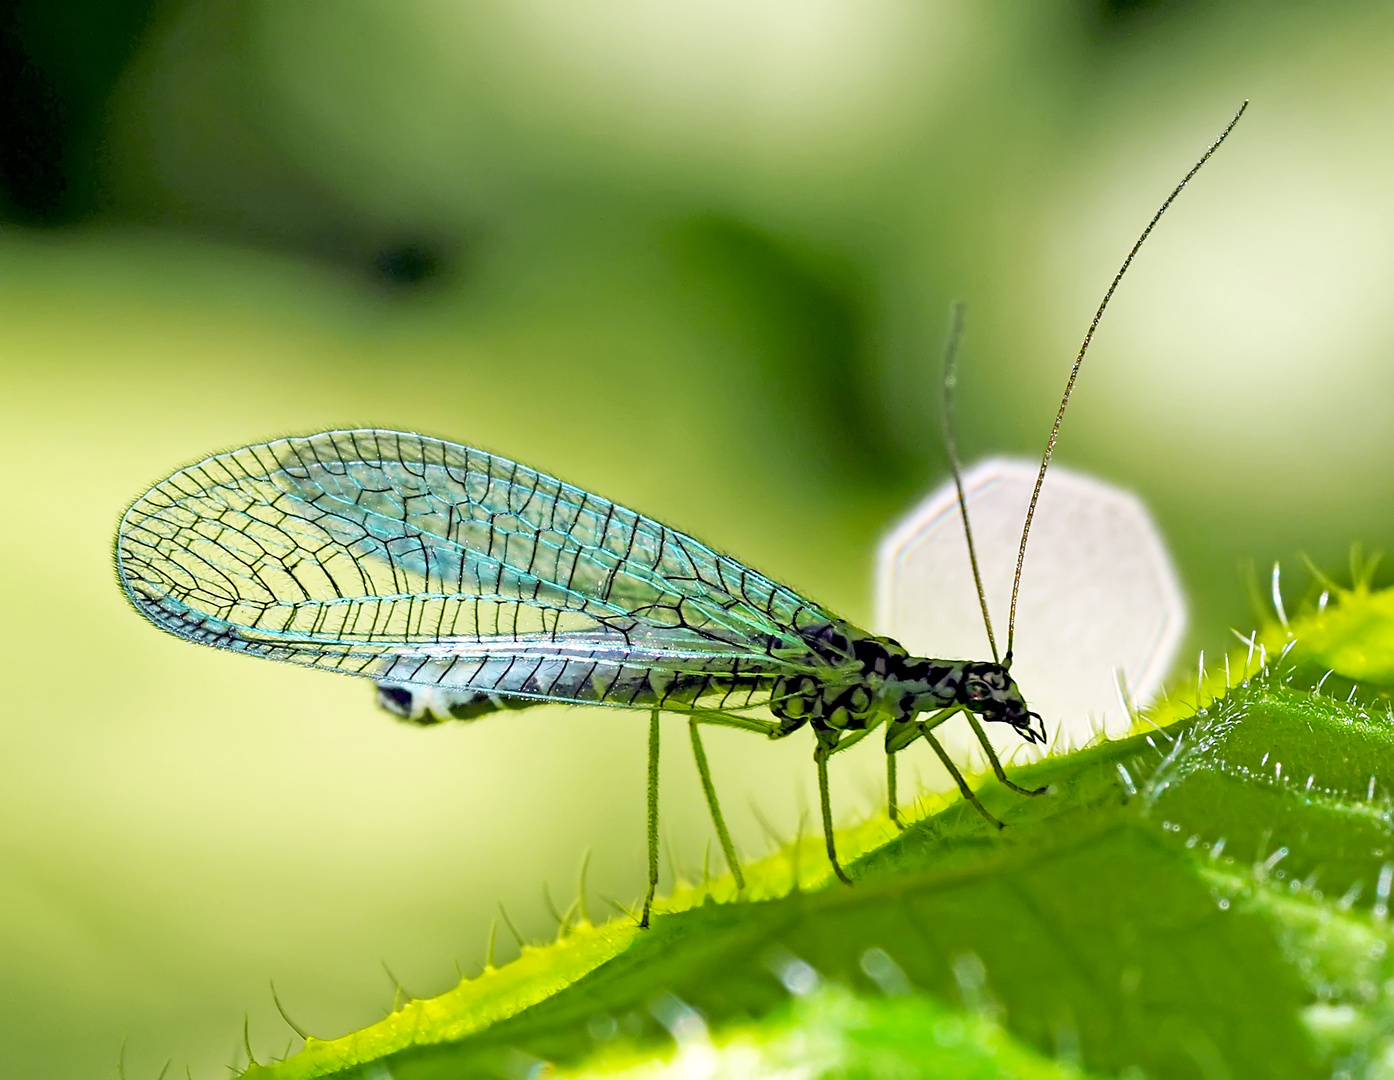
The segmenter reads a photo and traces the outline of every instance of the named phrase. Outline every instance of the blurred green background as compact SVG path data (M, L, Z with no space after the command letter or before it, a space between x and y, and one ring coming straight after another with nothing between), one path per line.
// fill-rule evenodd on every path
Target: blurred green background
M698 535L860 621L870 619L869 565L877 534L944 471L934 402L939 343L951 299L969 304L960 411L965 453L1039 453L1077 339L1135 232L1245 96L1255 103L1231 142L1168 216L1118 297L1087 366L1058 457L1142 492L1170 537L1195 604L1194 645L1217 649L1250 618L1239 562L1342 565L1349 542L1391 543L1394 315L1394 11L1389 5L1068 0L1026 4L824 0L496 2L10 0L0 7L0 442L5 491L0 520L0 648L10 661L0 735L0 1076L112 1077L124 1038L127 1076L219 1075L239 1059L244 1014L259 1058L284 1052L291 1035L273 1012L269 979L299 1024L328 1037L381 1017L395 996L384 962L414 995L437 993L478 967L499 901L530 937L553 932L543 887L565 908L589 848L591 908L637 896L643 883L643 718L550 708L475 725L411 731L375 711L370 685L191 647L157 633L126 608L110 568L112 533L125 504L177 466L219 448L346 423L400 426L466 441L536 465ZM809 805L808 747L716 732L709 747L739 845L752 854L768 843L753 807L788 834ZM679 725L669 728L663 796L673 858L695 874L709 830ZM840 768L837 797L847 814L879 800L878 761L864 755Z

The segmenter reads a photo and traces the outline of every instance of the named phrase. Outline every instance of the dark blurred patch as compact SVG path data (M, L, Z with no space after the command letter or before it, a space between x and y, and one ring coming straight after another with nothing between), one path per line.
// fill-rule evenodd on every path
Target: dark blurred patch
M27 57L15 29L13 3L4 9L5 26L0 31L0 183L3 187L8 218L41 219L52 214L67 188L63 167L68 109L47 76Z
M774 395L766 412L772 421L797 427L797 439L834 471L899 487L907 478L907 467L887 435L886 417L878 410L870 378L869 286L853 267L834 257L800 249L734 218L706 216L686 223L675 235L683 257L701 273L702 299L731 331L751 339L754 354L763 361L763 372L741 391Z
M203 123L213 116L216 132L153 130L127 142L141 147L164 138L182 152L160 155L150 161L123 159L117 172L125 178L114 191L103 158L103 130L113 92L148 31L157 5L149 0L0 0L0 219L40 226L64 225L99 214L109 219L187 230L311 258L406 291L442 281L457 269L459 245L406 222L369 219L291 161L262 126L258 85L247 80L256 59L245 54L253 8L228 3L197 22L211 42L204 69L213 69L206 82L184 87L187 93L205 95ZM160 19L175 20L186 0L170 0L159 8Z
M1116 22L1125 21L1141 13L1173 5L1175 0L1104 0L1097 4L1099 18L1105 22Z
M1088 0L1083 6L1087 17L1095 33L1105 40L1135 36L1188 11L1196 6L1194 0Z
M91 212L96 205L95 182L98 130L109 94L149 22L154 6L152 0L0 0L0 200L5 218L30 224L50 224L70 220Z
M444 276L450 268L450 260L441 246L418 242L412 242L383 248L373 257L372 266L381 280L393 286L410 287L434 282Z

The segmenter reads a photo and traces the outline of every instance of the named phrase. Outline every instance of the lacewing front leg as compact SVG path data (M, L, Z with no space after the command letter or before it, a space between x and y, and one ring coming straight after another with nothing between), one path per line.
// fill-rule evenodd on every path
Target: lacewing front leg
M1000 760L978 719L972 712L967 712L967 718L977 738L984 750L994 774L1001 783L1012 791L1029 796L1038 796L1046 793L1048 788L1044 786L1036 788L1023 788L1007 778Z

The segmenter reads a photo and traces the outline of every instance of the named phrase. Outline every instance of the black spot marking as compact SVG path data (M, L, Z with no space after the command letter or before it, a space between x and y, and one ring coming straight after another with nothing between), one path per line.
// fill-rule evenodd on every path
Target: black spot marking
M861 665L864 674L872 674L884 677L903 666L902 662L909 656L906 650L897 643L889 639L868 636L859 638L852 643L853 655Z
M834 661L843 660L852 655L852 642L842 626L835 623L822 623L801 632L804 639L820 656Z
M377 685L377 701L379 706L385 710L403 719L410 719L413 711L414 697L412 691L404 687L382 684Z

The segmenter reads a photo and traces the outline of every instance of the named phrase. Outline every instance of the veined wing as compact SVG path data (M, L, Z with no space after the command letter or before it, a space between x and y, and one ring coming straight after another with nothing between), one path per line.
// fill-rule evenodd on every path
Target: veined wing
M692 538L569 484L476 449L413 434L363 429L279 440L211 457L171 476L136 502L122 519L117 548L118 573L134 605L159 626L191 640L407 685L466 688L556 700L677 707L742 707L780 675L809 671L831 680L856 667L830 628L840 623L832 614Z

